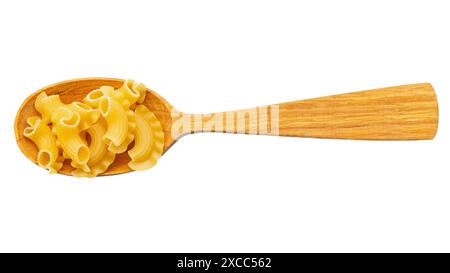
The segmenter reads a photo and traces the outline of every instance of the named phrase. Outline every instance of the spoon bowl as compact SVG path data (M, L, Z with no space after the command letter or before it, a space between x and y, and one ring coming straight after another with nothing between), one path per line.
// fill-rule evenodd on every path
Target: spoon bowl
M70 103L76 101L80 101L91 91L99 88L102 86L111 86L118 89L126 80L111 78L80 78L61 82L47 86L30 95L22 104L16 116L14 127L16 140L19 147L24 155L33 162L37 164L37 158L38 150L33 142L22 134L27 125L26 121L28 117L39 114L35 109L34 104L37 96L42 92L46 92L47 95L59 95L63 103ZM147 94L143 104L156 115L163 128L165 141L164 146L164 152L168 150L175 141L172 137L171 132L172 121L171 114L173 108L166 100L150 89L147 89ZM125 152L117 155L115 160L109 168L105 172L99 175L108 175L124 173L132 171L127 165L130 160L129 154ZM58 173L67 175L71 175L73 169L67 159Z

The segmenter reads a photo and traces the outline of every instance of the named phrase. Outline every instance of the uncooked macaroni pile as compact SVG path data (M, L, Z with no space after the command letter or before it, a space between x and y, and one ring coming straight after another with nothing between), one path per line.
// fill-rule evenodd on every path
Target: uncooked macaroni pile
M54 173L61 169L64 160L70 160L70 165L76 169L71 174L80 177L94 177L106 171L110 165L114 162L116 154L127 152L132 160L127 165L134 170L143 170L151 168L162 154L164 142L164 134L160 123L154 114L143 104L147 90L145 86L132 80L128 80L118 89L108 86L104 86L92 91L80 102L65 104L61 101L59 95L48 96L45 92L39 93L34 106L41 116L32 116L27 119L28 126L24 131L24 135L35 143L39 151L37 155L37 163L42 167L48 169L50 173ZM132 148L128 150L128 146L134 141Z

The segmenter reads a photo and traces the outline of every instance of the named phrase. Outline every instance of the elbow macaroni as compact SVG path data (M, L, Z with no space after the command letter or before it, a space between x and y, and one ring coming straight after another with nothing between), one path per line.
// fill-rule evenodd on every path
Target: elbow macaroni
M24 135L35 143L39 151L37 157L37 161L38 165L49 170L50 173L54 173L61 169L63 160L62 156L60 156L58 148L56 144L56 138L52 133L50 127L42 121L42 119L36 116L34 116L27 119L28 127L24 131Z
M80 116L77 112L71 111L66 108L59 108L53 116L52 121L54 124L52 132L57 138L56 144L63 149L63 157L67 159L71 159L71 165L75 168L79 168L89 173L90 169L87 165L90 155L89 149L85 141L81 138L79 126L80 122Z
M63 165L63 160L68 159L73 168L72 175L79 177L94 177L105 172L114 161L117 155L127 151L131 159L128 165L132 170L142 170L151 168L163 153L164 135L161 124L155 115L143 105L147 89L142 83L126 80L122 86L118 89L108 86L104 86L90 92L81 102L63 103L57 94L49 96L43 92L36 97L35 107L40 116L34 116L27 119L28 126L24 131L24 136L33 141L38 149L37 162L39 166L48 169L50 173L58 172ZM128 146L134 141L134 146L128 151Z
M89 149L90 155L89 161L86 163L91 171L85 171L81 169L77 169L72 172L72 175L79 177L94 177L102 173L112 164L115 159L115 153L108 150L108 145L103 142L103 135L105 134L107 126L105 120L101 118L98 122L87 130L87 134L89 135L90 139Z
M122 106L119 102L115 100L110 97L105 97L100 100L99 105L100 112L102 116L106 119L107 126L107 130L103 138L105 143L109 145L109 150L115 153L121 153L125 152L128 146L134 139L134 134L135 127L134 114L132 111L128 110Z
M142 105L137 105L135 112L136 125L135 142L134 147L128 151L131 160L128 165L132 170L144 170L153 167L158 159L162 155L164 140L164 134L161 125L155 115L144 106Z

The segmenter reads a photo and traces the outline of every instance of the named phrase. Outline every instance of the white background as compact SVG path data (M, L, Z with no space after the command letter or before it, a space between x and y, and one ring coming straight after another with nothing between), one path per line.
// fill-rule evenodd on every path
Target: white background
M0 2L0 69L1 85L0 130L1 134L0 223L0 251L50 251L229 252L240 251L275 252L450 251L450 177L449 173L450 123L450 21L448 1L199 1L4 1ZM190 135L179 141L152 170L90 180L48 174L25 158L16 145L13 130L15 114L21 103L30 93L49 84L63 80L90 76L131 78L141 81L162 95L179 110L196 113L229 110L353 91L419 82L432 82L439 100L440 120L438 133L434 141L384 142L329 140L218 134Z

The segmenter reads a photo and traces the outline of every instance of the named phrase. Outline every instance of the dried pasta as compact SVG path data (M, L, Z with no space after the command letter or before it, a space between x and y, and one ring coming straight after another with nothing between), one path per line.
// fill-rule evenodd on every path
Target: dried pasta
M89 135L90 139L89 152L90 150L90 156L89 160L87 164L90 169L91 170L87 172L81 169L77 169L72 172L72 175L79 177L94 177L102 173L112 164L115 159L115 153L108 150L108 145L103 142L103 137L106 131L107 125L102 117L98 122L87 130L87 134Z
M80 130L85 130L94 124L97 120L100 114L99 111L86 104L79 102L73 102L70 104L66 104L62 103L58 95L47 96L44 91L38 95L35 102L35 107L37 111L41 114L43 122L47 123L51 121L54 114L61 108L67 108L72 111L77 112L80 116L80 121L79 126Z
M79 168L88 173L90 170L87 164L90 156L90 151L85 141L81 138L79 126L80 120L80 115L76 112L63 107L60 107L52 117L53 128L52 132L56 135L57 139L56 144L63 149L63 154L64 158L71 159L71 165L75 168Z
M109 150L115 153L120 153L125 152L128 146L134 139L134 135L133 133L135 129L134 114L133 112L124 108L115 100L110 97L102 98L99 104L100 113L105 119L107 123L107 130L103 138L105 143L109 146Z
M53 113L55 113L58 108L66 106L61 102L61 101L58 95L47 96L47 95L44 91L37 96L35 103L35 109L41 114L41 118L44 123L46 123L50 122L52 117Z
M140 97L140 92L135 88L135 84L133 80L126 80L124 84L118 89L117 88L117 92L114 92L114 97L118 102L122 104L124 108L128 109L133 108L134 104L137 102Z
M98 109L94 109L88 105L80 102L72 102L71 104L67 105L68 108L73 111L79 114L80 118L79 129L81 130L85 130L89 128L94 124L96 123L100 115L100 113Z
M63 160L62 156L59 154L59 150L56 144L56 138L52 133L50 127L42 121L42 119L36 116L27 118L27 122L29 126L24 130L24 135L35 143L39 151L37 157L37 161L38 165L49 170L50 173L54 173L61 169Z
M158 158L162 155L164 142L164 134L161 125L155 115L143 105L137 105L135 112L136 125L135 140L135 144L133 148L128 151L131 160L128 165L132 170L141 170L148 169L155 165Z
M92 91L80 102L63 103L58 95L49 96L44 92L40 93L35 99L35 108L40 115L31 117L27 120L28 126L24 131L24 136L34 142L38 150L37 161L38 165L49 170L50 174L57 172L62 168L64 159L70 160L70 164L73 168L72 175L79 177L94 177L103 173L113 164L117 154L127 152L131 159L128 165L132 170L142 170L152 168L163 153L164 135L161 124L155 114L142 104L145 100L147 89L144 84L127 79L118 89L108 86L103 86ZM134 143L131 149L128 147Z
M98 89L94 90L87 94L87 95L83 100L84 102L92 107L98 108L100 100L104 98L110 97L112 96L114 92L114 88L109 86L103 86Z

